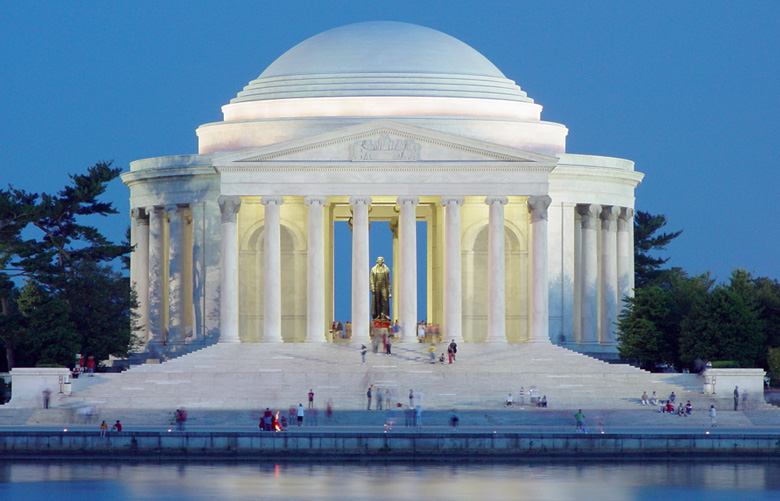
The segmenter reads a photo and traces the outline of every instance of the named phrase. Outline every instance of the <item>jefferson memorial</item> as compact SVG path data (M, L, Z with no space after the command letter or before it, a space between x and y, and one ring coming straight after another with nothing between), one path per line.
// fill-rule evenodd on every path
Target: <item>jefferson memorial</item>
M567 127L540 119L542 107L473 47L434 29L397 22L368 22L338 27L307 39L285 52L222 107L223 120L197 127L198 153L136 160L121 178L131 191L131 279L138 294L139 351L166 359L213 343L321 343L327 341L336 299L350 301L352 345L368 344L372 322L369 287L370 269L378 255L369 252L369 224L382 221L393 227L392 318L400 321L401 342L412 341L418 319L440 325L443 338L468 343L553 343L573 350L608 357L616 355L615 321L623 298L633 291L633 213L635 189L643 177L630 160L566 152ZM334 224L348 221L351 231L351 297L342 299L334 288ZM418 221L426 223L426 246L418 246ZM425 292L427 311L418 311L418 294ZM417 269L418 253L425 251L426 269ZM426 287L418 292L418 274L424 274Z

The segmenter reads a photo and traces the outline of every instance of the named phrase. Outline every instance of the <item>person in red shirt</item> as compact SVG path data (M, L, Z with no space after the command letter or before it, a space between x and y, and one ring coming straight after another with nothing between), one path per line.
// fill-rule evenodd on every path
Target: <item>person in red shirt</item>
M122 432L122 425L120 421L121 420L116 420L115 424L112 426L112 430L118 432Z
M94 356L89 356L87 360L87 371L90 377L94 377L95 365L96 367Z

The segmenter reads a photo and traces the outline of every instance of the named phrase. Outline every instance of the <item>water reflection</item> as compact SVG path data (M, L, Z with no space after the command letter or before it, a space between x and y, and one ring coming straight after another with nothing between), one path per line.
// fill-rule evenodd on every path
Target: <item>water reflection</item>
M183 499L356 500L417 500L421 499L492 500L641 500L705 499L712 500L767 500L780 498L780 463L629 463L547 464L451 464L443 465L421 464L292 463L270 464L223 463L217 464L146 463L0 462L0 499L26 500L79 499L87 491L92 499L179 500Z

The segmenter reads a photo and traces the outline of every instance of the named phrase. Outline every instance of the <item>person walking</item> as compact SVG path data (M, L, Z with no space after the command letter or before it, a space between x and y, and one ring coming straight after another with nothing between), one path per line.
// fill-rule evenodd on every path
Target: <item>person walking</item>
M449 364L452 364L456 359L457 349L457 345L454 339L452 339L451 342L448 347L448 352Z
M709 411L709 415L710 419L711 427L716 427L717 425L717 412L715 408L714 404L711 404Z
M360 351L363 365L365 363L366 359L367 347L363 344L361 344Z
M310 388L309 392L308 393L308 407L309 409L313 409L314 407L314 394L313 389Z
M739 402L739 398L740 396L738 386L735 386L733 394L734 404L734 411L738 411Z
M576 425L576 431L584 433L585 431L585 416L581 409L579 409L577 413L574 414Z
M372 392L372 385L370 385L367 390L366 394L367 400L367 410L371 410Z
M304 408L301 402L298 405L296 417L297 417L297 426L300 427L302 426L304 418Z

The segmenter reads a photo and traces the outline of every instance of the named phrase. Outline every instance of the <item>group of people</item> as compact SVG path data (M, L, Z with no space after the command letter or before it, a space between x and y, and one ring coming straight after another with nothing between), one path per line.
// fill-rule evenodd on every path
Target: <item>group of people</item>
M105 438L108 434L109 428L105 420L103 420L99 426L100 436L101 438ZM110 430L121 434L123 427L121 421L117 419L115 423L112 426Z
M438 360L440 364L444 364L446 359L450 365L456 361L457 351L457 344L453 338L447 348L446 355L445 359L445 353L443 352L439 355ZM433 343L431 343L428 349L429 357L431 365L436 363L436 345Z
M371 410L372 404L375 400L375 410L389 410L395 407L401 406L400 403L393 404L392 401L391 392L389 388L382 388L374 387L374 385L369 385L366 393L367 403L367 410Z
M94 376L94 374L97 364L95 358L91 355L86 357L83 355L78 355L76 363L74 367L71 371L71 376L74 378L78 378L80 374L85 373L90 377Z
M343 323L340 321L333 321L330 328L329 333L331 337L331 340L343 339L347 339L351 338L351 334L352 326L350 321Z
M427 323L424 321L419 321L417 325L417 334L418 342L423 343L428 342L433 343L440 342L440 338L441 336L439 326L438 324Z
M531 405L538 407L547 407L547 398L545 394L539 397L537 389L533 386L527 391ZM517 404L515 401L512 392L508 393L505 399L505 407L511 407L516 405L523 406L525 403L525 390L523 386L521 386L518 394L519 396Z

